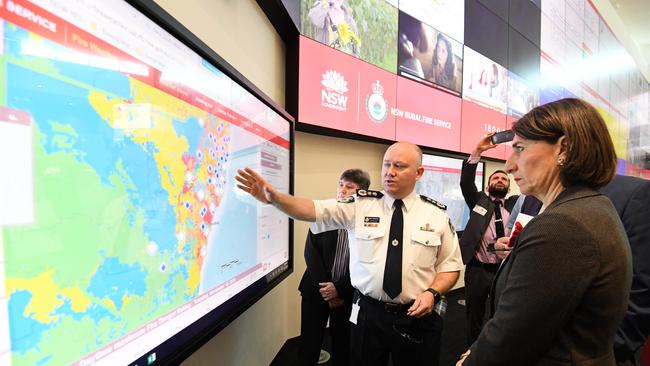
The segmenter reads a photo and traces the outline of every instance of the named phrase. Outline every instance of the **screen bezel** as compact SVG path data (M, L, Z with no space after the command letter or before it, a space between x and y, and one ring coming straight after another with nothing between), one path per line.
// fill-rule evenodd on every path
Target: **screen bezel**
M288 225L289 235L288 261L286 268L279 267L276 274L272 273L258 280L213 310L170 338L131 362L132 365L137 365L147 364L147 356L155 352L157 365L177 365L187 358L291 274L293 272L294 260L293 256L294 246L293 220L289 219ZM290 114L277 104L183 25L152 0L124 0L129 4L204 59L212 64L230 78L265 104L289 123L290 144L289 161L289 193L294 194L294 168L295 120Z

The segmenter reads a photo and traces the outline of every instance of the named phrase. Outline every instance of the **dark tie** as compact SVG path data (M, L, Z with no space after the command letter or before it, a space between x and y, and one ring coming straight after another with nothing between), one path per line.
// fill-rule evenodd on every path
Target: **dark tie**
M500 200L494 200L495 208L494 214L495 216L495 227L496 231L497 239L505 236L505 234L503 222L501 212L501 204Z
M394 210L391 221L388 245L383 284L383 289L390 298L395 298L401 293L402 254L403 225L404 223L402 209L403 201L398 199L394 201Z

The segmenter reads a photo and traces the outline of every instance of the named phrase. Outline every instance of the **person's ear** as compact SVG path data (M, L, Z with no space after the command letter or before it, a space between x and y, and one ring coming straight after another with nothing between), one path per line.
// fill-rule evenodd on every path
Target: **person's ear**
M416 181L420 179L423 176L424 168L421 166L417 168L416 173Z
M558 151L557 154L557 159L558 165L562 166L566 162L567 156L568 145L567 143L566 136L561 136L556 143Z

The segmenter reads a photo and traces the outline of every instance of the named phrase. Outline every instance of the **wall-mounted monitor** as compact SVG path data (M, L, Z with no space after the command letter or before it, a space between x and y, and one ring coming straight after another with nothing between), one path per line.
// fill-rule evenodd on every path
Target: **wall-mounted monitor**
M464 44L468 47L479 52L499 64L503 66L507 65L508 40L507 7L507 1L503 0L465 0L465 31ZM485 6L492 3L496 4L505 2L506 12L502 13L502 17L497 16L494 11ZM495 7L503 10L503 4Z
M235 170L247 166L257 169L282 192L292 192L292 119L222 59L151 1L108 0L47 1L11 0L0 6L1 51L0 106L0 243L0 364L4 366L41 365L120 365L177 364L289 274L292 268L291 224L287 217L269 205L261 205L235 186Z
M469 218L470 210L464 200L460 187L460 178L463 158L426 153L423 156L424 176L417 182L416 189L417 193L428 197L447 205L447 212L456 230L463 231ZM484 163L479 161L476 174L475 183L478 190L482 190L484 185Z
M477 103L501 113L506 114L508 70L481 54L470 48L465 45L464 55L463 92L463 99Z
M515 29L539 48L540 42L540 33L541 11L540 7L532 1L527 1L509 0L509 25Z
M395 72L397 61L397 40L398 12L396 0L354 0L350 1L336 0L329 1L315 0L300 0L301 22L301 34L327 46L353 56L389 71Z
M536 88L524 79L518 76L511 71L508 74L508 87L507 98L508 114L509 116L520 117L539 104L539 94Z
M439 0L433 1L411 0L399 0L399 10L408 14L429 25L459 42L464 42L464 8L465 6L464 1L456 0Z
M301 123L369 136L392 140L395 138L395 119L394 110L396 106L397 79L396 75L319 43L304 36L300 36L299 61L299 94L298 119Z
M439 31L404 12L400 12L398 44L398 67L397 72L401 75L444 90L458 96L461 94L463 62L463 45Z
M517 74L521 77L528 80L528 82L534 85L539 85L540 61L540 48L526 38L513 28L509 27L508 62L508 70Z

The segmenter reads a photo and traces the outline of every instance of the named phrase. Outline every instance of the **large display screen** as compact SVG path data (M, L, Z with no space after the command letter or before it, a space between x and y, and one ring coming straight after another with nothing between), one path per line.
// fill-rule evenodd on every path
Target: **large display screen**
M499 112L505 114L507 109L508 70L500 65L468 47L465 45L464 54L463 95L464 99L480 104Z
M464 12L465 2L456 0L399 0L399 10L404 12L433 27L448 35L452 38L462 43L464 40Z
M396 75L340 52L334 51L329 47L300 35L299 96L299 121L308 124L392 140L395 140L395 115L397 84Z
M243 78L227 64L153 3L138 4L142 12L121 0L32 1L14 0L0 2L0 169L0 365L112 365L170 363L218 330L291 271L290 221L273 207L259 204L235 186L234 170L248 166L260 171L279 191L291 193L291 118L273 105ZM162 27L150 20L154 15L161 20Z
M402 75L443 89L460 97L461 90L463 61L463 45L457 41L403 12L400 12L399 23L398 58L398 73Z
M447 212L456 230L463 231L469 218L470 209L465 202L460 187L460 178L463 159L454 157L435 155L424 153L423 160L424 173L422 178L417 182L416 189L417 193L428 197L447 205ZM483 189L484 175L484 162L479 162L475 178L475 185L479 191Z
M522 116L533 108L539 105L539 94L536 88L533 87L529 82L510 71L508 74L508 88L507 99L508 115L518 117Z
M396 119L395 137L397 141L409 141L423 146L454 151L458 151L460 147L461 129L461 99L452 95L400 77L397 81L397 108L393 109Z
M397 0L300 0L301 22L301 34L313 39L327 46L353 56L394 73L397 63L397 33L398 17Z

